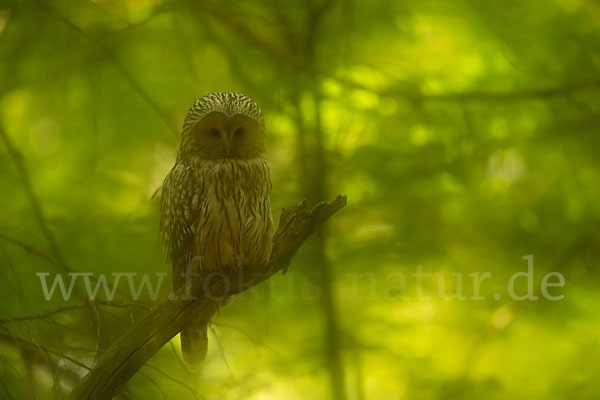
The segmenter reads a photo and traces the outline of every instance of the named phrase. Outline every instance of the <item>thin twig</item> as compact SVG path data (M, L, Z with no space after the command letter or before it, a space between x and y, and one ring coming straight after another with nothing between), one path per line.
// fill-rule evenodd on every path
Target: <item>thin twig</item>
M3 388L8 398L12 400L13 399L14 399L8 390L3 380L1 378L0 380L0 384Z
M87 370L91 370L92 369L88 366L75 359L60 352L47 347L36 342L32 342L16 336L9 334L0 333L0 337L6 341L12 341L39 349L47 355L51 354L63 359L67 360L77 366Z
M24 250L31 254L34 254L51 263L60 267L64 269L65 266L60 265L58 261L51 256L44 252L26 243L14 238L1 233L0 234L0 240L2 240L22 248ZM73 272L67 267L66 267L68 272Z
M34 254L38 256L52 264L57 266L65 271L65 272L70 273L75 272L72 268L65 264L55 259L51 256L41 250L34 247L26 243L12 237L0 233L0 239L17 246L21 248L31 254ZM98 282L100 278L94 275L90 275L89 278L95 282ZM125 293L119 286L115 289L121 294ZM104 304L106 305L119 306L118 303L112 302L107 302L111 304ZM77 293L80 298L86 298L81 292ZM127 306L132 305L131 303L124 303L123 306ZM145 306L150 312L151 309L149 306Z
M276 354L276 355L281 357L281 355L278 351L264 343L260 341L241 329L235 326L223 323L212 321L212 324L218 327L227 328L232 329L247 337L250 341L254 343L255 345L264 347L269 350Z
M37 196L34 191L29 173L23 161L21 156L13 144L3 126L0 124L0 136L20 176L25 190L36 220L43 234L58 265L67 272L74 271L67 265L57 242L49 228L40 203Z
M144 365L144 366L153 370L162 375L168 379L180 385L190 391L194 397L194 398L199 399L198 394L193 388L182 381L170 376L163 371L156 367L150 364L149 364Z
M256 30L247 26L237 19L230 12L210 1L204 1L195 5L211 15L229 28L235 34L276 61L281 62L293 68L316 77L320 76L333 80L346 87L352 89L369 91L382 97L400 98L411 101L451 102L460 101L484 101L488 102L503 101L535 100L568 95L582 91L600 89L600 80L570 84L558 87L550 88L525 89L501 92L481 91L472 91L453 93L430 94L419 91L404 90L396 89L400 82L396 83L392 87L380 89L371 87L347 78L339 76L330 71L315 67L306 60L283 48L278 47L256 34ZM317 12L317 16L321 15Z
M134 90L158 115L172 133L175 139L179 137L179 131L171 115L164 110L146 91L138 82L112 51L112 50L97 40L62 14L55 8L46 2L40 1L39 3L56 15L61 22L83 38L91 43L107 56L117 70L121 75L130 85Z
M141 374L148 380L152 383L152 384L161 394L163 398L164 399L168 399L167 395L166 394L161 387L156 381L155 379L142 371Z
M211 332L212 332L220 352L221 357L229 372L232 380L235 381L235 376L231 367L227 360L224 349L215 330L213 326L210 326Z
M7 323L19 322L23 321L36 320L40 320L48 318L52 316L63 312L81 309L87 308L90 306L86 303L87 304L81 304L65 306L58 309L43 313L35 315L14 317L15 318L0 318L0 325Z
M81 309L85 309L90 308L90 302L86 303L66 306L58 309L35 315L14 317L15 318L0 318L0 324L32 320L42 320L63 312ZM153 310L148 305L141 303L127 303L106 301L98 300L94 300L94 304L111 307L127 308L134 307L143 308L149 311Z

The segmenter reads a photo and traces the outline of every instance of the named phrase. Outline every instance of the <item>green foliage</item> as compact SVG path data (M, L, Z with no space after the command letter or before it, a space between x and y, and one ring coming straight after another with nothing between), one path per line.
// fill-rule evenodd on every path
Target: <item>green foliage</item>
M340 192L348 195L349 205L333 219L322 238L327 258L319 258L317 245L301 250L288 272L237 298L215 321L207 363L201 374L189 374L178 360L178 340L166 347L126 385L125 398L281 399L331 398L332 351L340 353L347 399L593 399L599 397L598 302L600 241L600 135L600 6L584 0L466 1L233 1L87 0L80 2L30 0L0 5L0 125L6 140L1 140L0 289L4 299L0 304L0 398L61 398L86 370L63 357L87 364L148 311L132 305L124 277L113 304L101 303L29 320L12 319L85 304L85 296L46 301L36 273L66 274L68 270L96 273L166 273L158 235L158 203L151 198L175 160L179 127L189 106L201 95L215 91L240 91L252 97L264 110L268 135L268 158L273 166L273 214L301 199L324 200ZM510 275L528 268L523 256L534 254L534 286L538 301L516 301L507 294ZM548 290L566 297L558 302L544 299L539 289L544 275L555 270L565 276L565 286ZM492 273L479 290L485 300L473 300L472 272ZM460 285L453 274L461 274L465 300L447 298ZM418 287L413 276L420 264L430 276ZM156 301L165 301L170 291L166 278ZM333 293L332 310L323 302L324 290ZM335 321L333 343L326 338L330 321ZM527 291L525 280L518 280L517 293ZM154 305L146 292L137 303ZM329 281L318 273L322 267L331 271Z

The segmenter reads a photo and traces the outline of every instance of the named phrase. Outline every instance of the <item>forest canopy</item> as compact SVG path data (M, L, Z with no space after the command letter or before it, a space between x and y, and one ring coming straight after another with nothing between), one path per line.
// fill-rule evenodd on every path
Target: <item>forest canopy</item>
M9 1L0 4L0 293L0 398L65 398L108 348L170 296L171 286L158 232L160 185L175 162L183 120L193 101L211 92L243 92L263 109L273 184L272 207L276 227L281 211L305 199L308 207L345 193L349 203L299 249L288 270L239 295L212 321L208 356L200 373L186 370L176 337L145 364L121 390L118 397L132 399L516 399L600 398L599 296L600 216L600 3L585 0L449 1L284 0L280 1L151 0ZM115 295L96 285L103 273ZM91 300L88 288L100 288Z

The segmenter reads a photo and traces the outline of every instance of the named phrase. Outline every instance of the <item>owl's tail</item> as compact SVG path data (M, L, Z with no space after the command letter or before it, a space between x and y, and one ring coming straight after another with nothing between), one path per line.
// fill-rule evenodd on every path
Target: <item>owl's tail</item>
M207 332L208 326L208 322L202 322L187 327L182 330L180 334L182 352L184 360L188 368L193 371L199 368L199 367L206 357L208 346L208 337Z
M218 310L218 306L211 306L211 309L204 318L198 320L193 322L182 330L180 334L181 347L185 363L190 371L194 371L198 369L206 358L208 347L208 326L212 317Z

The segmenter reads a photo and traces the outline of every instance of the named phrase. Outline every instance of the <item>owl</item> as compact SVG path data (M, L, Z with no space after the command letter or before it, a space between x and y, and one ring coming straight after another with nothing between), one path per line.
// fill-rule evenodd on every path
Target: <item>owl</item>
M193 275L195 280L216 272L230 272L247 266L267 263L271 253L273 232L270 202L271 185L270 168L264 156L266 137L262 112L253 100L242 94L227 92L209 94L197 100L189 110L183 124L179 151L174 165L162 184L160 215L160 231L167 262L171 264L174 291L185 285L186 279ZM205 357L208 349L207 328L211 318L218 309L218 305L214 305L207 316L199 316L188 326L182 330L180 335L182 352L186 363L191 369L198 367Z

